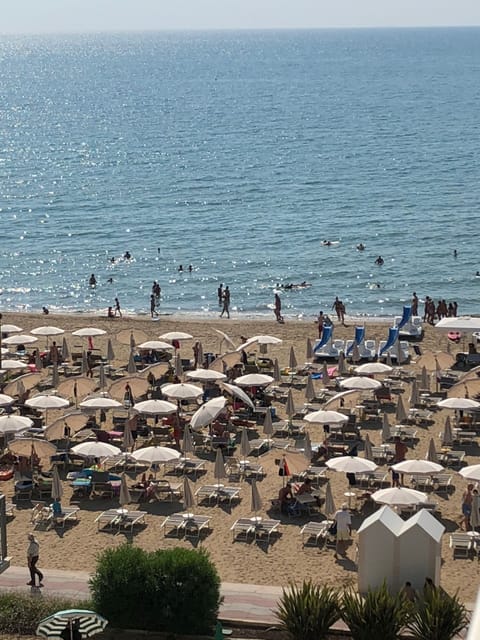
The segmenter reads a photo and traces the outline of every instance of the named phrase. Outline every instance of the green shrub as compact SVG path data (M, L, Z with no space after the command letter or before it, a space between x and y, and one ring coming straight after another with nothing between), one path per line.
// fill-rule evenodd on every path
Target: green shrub
M334 590L326 586L319 587L310 581L304 581L300 588L292 583L288 590L284 590L278 607L277 616L280 620L282 629L288 632L293 640L321 640L327 637L328 630L340 617L338 594Z
M40 621L45 618L60 610L75 608L91 609L92 605L90 601L79 602L78 600L72 600L56 597L45 596L37 597L16 592L0 593L0 633L5 634L34 635L37 626Z
M395 640L398 636L408 617L408 606L402 594L391 595L385 583L381 587L374 589L369 589L366 595L362 596L351 590L344 593L342 601L342 618L348 626L353 640Z
M220 603L220 579L206 552L179 548L171 550L160 550L150 553L129 545L124 545L115 549L108 549L100 555L96 571L90 583L95 609L109 620L112 627L120 628L195 634L206 634L213 631Z
M422 640L450 640L466 626L468 619L466 608L459 600L457 594L451 596L440 589L430 589L425 591L423 595L416 604L408 625L409 631L413 639Z

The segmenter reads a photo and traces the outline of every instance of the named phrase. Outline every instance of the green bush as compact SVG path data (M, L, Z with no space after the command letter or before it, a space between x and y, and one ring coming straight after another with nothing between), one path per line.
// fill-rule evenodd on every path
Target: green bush
M362 596L351 590L344 593L342 601L342 618L349 628L353 640L395 640L399 635L400 631L407 621L408 613L408 607L403 594L391 595L385 583L381 587L374 589L369 589L366 595Z
M278 607L277 616L281 622L281 626L290 636L294 640L321 640L327 637L329 629L340 617L338 594L334 590L326 586L319 587L310 581L304 581L300 588L292 583L288 590L284 590Z
M459 600L457 594L451 596L440 589L427 589L415 605L408 626L412 638L419 640L450 640L466 626L468 619L466 608Z
M16 592L0 593L0 633L5 634L34 635L37 626L40 621L56 612L61 610L74 608L91 609L92 605L90 601L81 602L57 597L36 597Z
M90 582L95 610L108 619L112 627L127 629L137 629L177 633L206 634L213 631L220 603L220 579L206 552L179 548L171 550L160 550L150 553L127 544L115 549L108 549L100 555L95 573Z

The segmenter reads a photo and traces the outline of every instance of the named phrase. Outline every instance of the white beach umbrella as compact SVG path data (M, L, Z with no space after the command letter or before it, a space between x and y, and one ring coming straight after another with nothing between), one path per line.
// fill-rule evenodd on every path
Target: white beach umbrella
M61 335L66 332L62 329L54 326L50 326L46 325L48 326L43 326L32 329L30 333L36 336L38 335L42 336L47 337L47 343L49 337L54 336Z
M191 431L188 423L184 428L183 436L182 441L182 452L185 456L190 453L194 453L195 449L194 445Z
M80 409L106 410L123 407L122 403L109 397L101 396L97 396L84 399L79 405Z
M170 398L174 398L178 400L189 399L193 399L197 398L203 394L203 389L194 385L186 383L176 383L172 384L168 384L161 388L162 394Z
M187 511L194 508L195 504L195 500L190 482L185 474L183 481L183 508Z
M148 336L146 332L142 330L129 328L131 329L123 329L115 334L115 340L121 344L129 346L132 350L132 343L140 343L148 340Z
M34 422L30 418L12 414L9 414L0 416L0 434L13 433L25 430L33 426Z
M64 415L54 421L44 430L43 435L45 439L51 441L60 440L65 438L65 430L67 426L70 435L78 432L85 427L88 417L79 411L74 411Z
M158 464L178 459L182 456L179 451L166 447L158 446L151 446L139 449L138 449L131 454L136 460L146 462L150 464Z
M187 372L186 377L194 380L215 382L218 381L226 380L227 376L217 371L208 369L195 369L197 370Z
M69 398L84 398L93 392L96 387L96 381L92 378L81 376L73 376L62 381L58 386L57 391L59 395Z
M153 399L135 403L133 409L139 413L156 416L157 415L168 415L177 412L177 406L170 402L162 400L154 399Z
M306 360L307 362L311 360L313 357L314 356L312 343L310 338L307 338L306 343Z
M234 349L236 349L236 346L232 339L224 332L218 329L214 329L214 331L222 337L222 339L220 343L220 348L222 345L223 341L224 341L228 344Z
M427 454L426 459L431 462L436 463L438 463L438 457L435 445L434 439L430 438Z
M380 362L370 362L357 366L355 369L355 373L359 374L368 375L388 373L388 372L392 371L392 367Z
M8 359L2 359L1 366L2 370L19 370L27 368L27 364L18 360Z
M331 487L330 482L328 481L325 488L325 500L324 511L327 517L332 515L336 512L336 508Z
M391 427L388 419L388 415L384 412L383 414L382 421L382 443L386 443L390 440L391 436Z
M307 382L305 390L305 399L309 402L310 402L314 399L316 394L314 386L313 381L310 375L307 378Z
M451 425L450 416L447 416L445 422L441 440L442 440L442 445L447 446L451 446L453 442L453 435Z
M253 409L255 408L254 404L250 397L249 397L244 390L237 386L229 383L221 382L220 386L226 392L240 400L246 405Z
M240 453L244 460L247 458L250 452L251 448L249 442L247 431L246 427L243 427L242 430L241 434L240 447Z
M0 330L2 334L6 334L19 333L24 330L23 329L13 324L1 324L0 326Z
M395 417L398 424L402 424L407 418L407 415L401 395L398 396Z
M2 342L5 345L12 345L29 344L33 344L39 340L34 336L26 334L15 334L3 339ZM2 365L3 367L3 362Z
M54 465L52 469L52 483L51 496L54 501L60 501L63 495L63 486L59 474L57 465Z
M368 460L373 460L373 455L372 444L369 437L369 436L368 432L365 437L364 444L364 458Z
M116 456L122 453L119 447L103 442L91 441L93 442L83 442L72 447L71 452L77 455L90 458L104 458Z
M330 424L339 424L346 423L349 417L339 412L324 410L319 410L308 414L304 416L304 420L309 423Z
M173 332L168 332L163 334L159 336L160 340L178 341L183 340L188 340L193 339L193 336L185 332L177 331L171 331Z
M0 407L4 407L14 403L15 399L9 395L3 394L0 393Z
M93 337L102 335L106 334L106 331L102 329L93 327L85 327L72 332L72 335L80 337Z
M292 391L291 387L288 392L285 409L287 415L290 420L296 412Z
M371 497L375 502L392 506L407 506L424 503L429 499L425 493L411 489L406 488L392 487L394 488L382 489L377 491L372 494Z
M218 481L227 478L227 474L225 468L224 460L221 448L217 446L216 455L214 470L214 478Z
M24 374L7 384L3 391L5 394L21 396L25 393L25 391L33 389L42 379L42 374L38 372L30 373ZM14 360L13 362L18 362Z
M435 326L436 329L447 331L455 331L469 333L480 331L480 318L476 317L463 316L461 317L447 317L440 320Z
M289 366L290 370L295 370L298 366L298 364L293 345L290 347L289 358Z
M383 385L378 381L367 377L353 376L355 377L348 378L340 382L340 387L344 389L372 390L379 389Z
M480 464L476 464L474 465L469 465L459 470L458 473L467 480L471 480L475 482L480 482Z
M326 466L333 470L348 473L362 473L375 470L377 468L377 464L372 461L357 457L349 456L343 456L335 458L326 461Z
M441 465L425 459L421 460L411 459L413 460L406 460L392 465L392 468L399 473L414 474L424 474L426 475L436 473L440 473L444 471L444 467Z
M256 343L260 345L277 345L283 342L281 339L274 336L266 335L258 335L250 338L245 342L238 347L237 347L236 351L240 351Z
M125 507L127 505L131 502L131 498L127 483L127 478L125 473L121 473L121 479L119 499L119 503L121 507Z
M480 403L474 400L468 398L454 397L450 397L452 398L447 398L438 402L436 405L442 408L445 408L457 410L461 410L476 409L480 407Z
M256 373L252 373L241 376L235 379L235 385L242 387L262 387L267 386L274 381L273 377L264 374Z
M69 406L69 401L62 397L55 395L38 395L33 397L26 400L25 405L38 410L42 410L46 411L50 409L63 409Z
M265 413L265 416L263 424L263 434L267 436L267 438L270 438L273 433L273 425L271 411L267 410Z
M190 421L190 427L194 430L200 429L209 424L218 417L223 410L226 404L226 400L223 396L219 396L210 400L202 405L193 415Z
M257 513L262 510L263 504L257 486L256 479L252 479L251 484L251 510L257 518Z
M173 345L164 341L158 340L149 340L142 343L138 345L138 349L155 350L172 350L174 349Z

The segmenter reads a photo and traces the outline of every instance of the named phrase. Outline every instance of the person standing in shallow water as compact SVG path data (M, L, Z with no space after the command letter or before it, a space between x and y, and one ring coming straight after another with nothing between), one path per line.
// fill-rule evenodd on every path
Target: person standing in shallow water
M223 306L222 311L219 317L223 317L223 314L226 313L229 320L230 316L229 310L230 304L230 292L229 287L227 284L223 293Z
M275 292L274 305L274 311L277 322L283 322L283 317L281 314L281 301L280 297L277 292L276 294Z
M218 302L219 306L222 306L223 300L223 283L221 283L217 289Z

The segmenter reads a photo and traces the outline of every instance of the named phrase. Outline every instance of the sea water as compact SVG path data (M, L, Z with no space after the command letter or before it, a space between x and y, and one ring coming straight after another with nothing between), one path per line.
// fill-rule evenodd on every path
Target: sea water
M278 284L285 315L307 317L330 309L336 294L344 301L348 314L396 315L413 293L458 301L460 313L478 313L479 262L477 257L480 189L479 137L480 71L480 29L349 30L156 33L1 38L0 149L0 310L41 309L104 312L117 295L124 310L147 314L153 280L162 286L160 313L218 314L217 289L220 282L229 286L234 316L269 315ZM282 285L304 282L312 286L285 290ZM90 289L88 279L94 272L98 285ZM384 258L383 267L374 264L378 254Z

